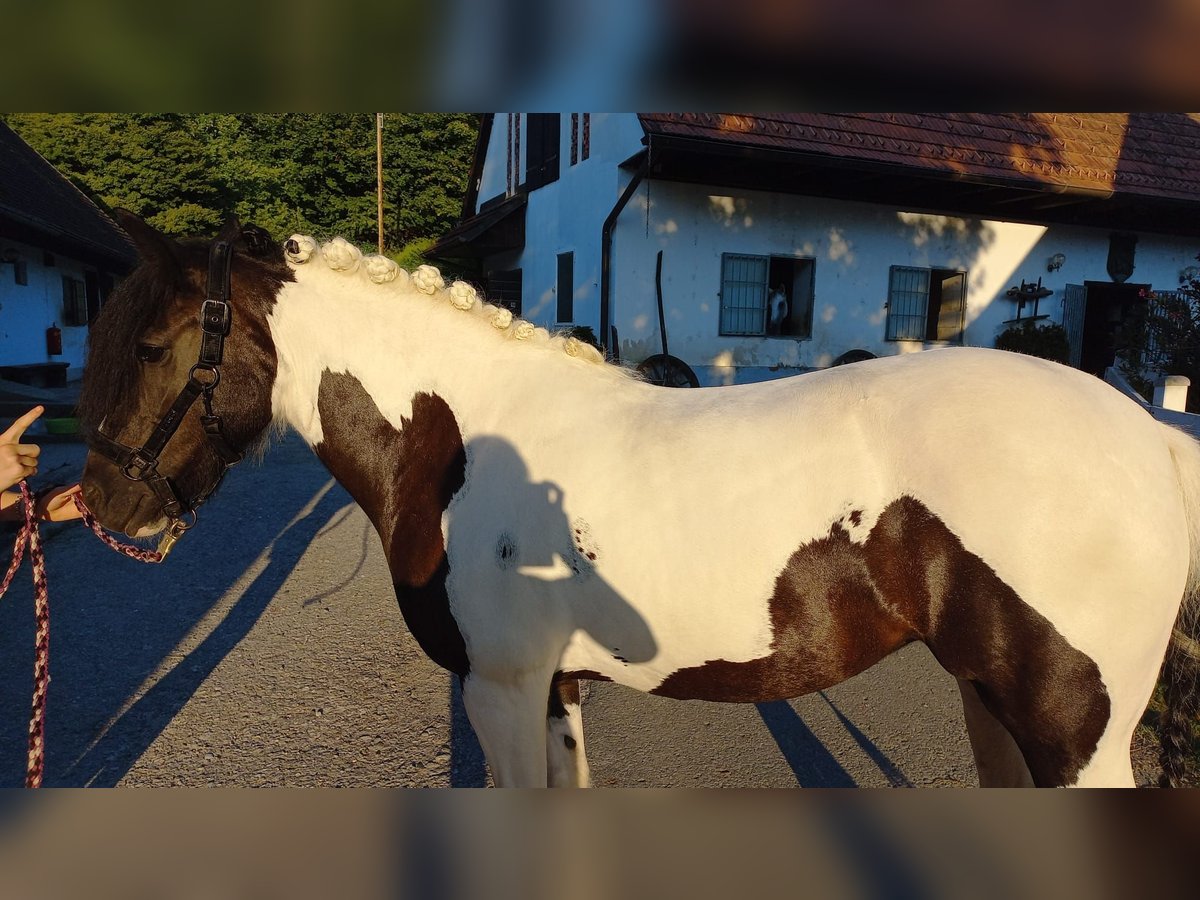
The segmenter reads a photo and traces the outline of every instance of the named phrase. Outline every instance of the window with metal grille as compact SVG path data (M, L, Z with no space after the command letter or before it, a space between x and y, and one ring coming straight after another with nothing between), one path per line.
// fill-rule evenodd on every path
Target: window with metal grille
M719 334L727 336L772 336L798 338L811 338L815 263L814 259L741 254L722 254L721 316Z
M522 307L522 269L489 272L486 277L485 293L489 302L507 309L515 316L520 316Z
M88 324L88 317L87 294L85 284L82 280L64 276L62 280L63 286L63 298L62 321L65 326L79 326Z
M958 270L892 266L889 273L889 286L887 306L887 320L885 336L887 340L944 341L961 342L966 299L966 273Z

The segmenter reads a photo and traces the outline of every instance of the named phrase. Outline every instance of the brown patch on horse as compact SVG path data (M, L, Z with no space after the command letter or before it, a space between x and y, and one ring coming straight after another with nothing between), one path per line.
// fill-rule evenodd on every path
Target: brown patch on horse
M563 718L567 716L566 705L580 706L580 694L578 681L570 677L566 677L559 671L554 676L552 681L549 695L547 715L551 718Z
M1068 643L1050 622L1025 603L983 560L971 553L935 514L913 497L901 497L886 508L863 544L854 544L839 523L824 537L798 548L778 577L770 608L773 639L769 656L747 662L714 660L672 673L653 693L679 698L755 702L793 697L829 687L857 674L911 640L923 640L948 672L973 682L984 704L1012 733L1038 785L1070 785L1091 757L1108 722L1111 705L1096 663Z
M325 437L315 449L318 456L367 514L381 536L402 614L416 641L435 663L463 677L470 673L463 636L450 610L446 582L449 571L441 528L441 515L464 483L466 460L460 429L447 403L435 394L419 393L414 396L412 417L403 419L399 431L381 415L373 400L354 375L324 371L318 393L318 408Z

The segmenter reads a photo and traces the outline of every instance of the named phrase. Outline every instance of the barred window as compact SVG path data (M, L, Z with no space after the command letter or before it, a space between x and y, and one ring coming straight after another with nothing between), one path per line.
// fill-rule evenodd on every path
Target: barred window
M489 302L507 309L515 316L520 316L522 309L522 269L489 272L486 277L485 292Z
M961 342L962 338L966 291L966 273L962 271L901 266L891 266L889 274L886 333L886 340L942 341Z
M81 280L66 276L62 278L63 287L63 298L62 321L65 326L79 326L88 324L88 309L85 283Z
M739 254L722 254L721 312L719 333L724 336L772 336L798 338L811 338L815 259Z

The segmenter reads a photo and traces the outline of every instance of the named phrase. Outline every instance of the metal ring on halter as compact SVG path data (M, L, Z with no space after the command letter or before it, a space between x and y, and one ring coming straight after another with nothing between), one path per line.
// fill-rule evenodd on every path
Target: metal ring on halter
M206 392L214 390L219 384L221 377L220 370L215 366L205 363L197 363L191 367L189 374L189 381L195 384ZM204 371L209 373L212 379L209 383L196 377L197 371Z
M139 448L134 450L129 461L122 466L120 470L124 477L130 480L139 482L145 480L148 474L156 468L158 460L143 449Z
M198 517L197 513L195 509L189 509L184 512L183 516L190 516L191 520L190 523L181 517L174 520L168 525L168 529L175 531L180 534L194 527L197 521Z

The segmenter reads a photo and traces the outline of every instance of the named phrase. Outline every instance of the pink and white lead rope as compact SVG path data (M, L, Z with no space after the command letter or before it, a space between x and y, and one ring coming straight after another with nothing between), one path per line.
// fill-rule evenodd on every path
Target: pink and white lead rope
M34 689L29 730L25 788L39 788L43 781L45 741L45 711L49 680L49 605L44 555L35 510L35 501L26 481L19 482L25 521L16 538L11 563L0 585L0 597L4 596L22 562L27 545L32 563L36 626L35 645ZM84 504L78 492L73 499L86 525L109 547L132 558L151 563L161 562L163 556L158 552L120 543L105 532Z

